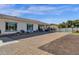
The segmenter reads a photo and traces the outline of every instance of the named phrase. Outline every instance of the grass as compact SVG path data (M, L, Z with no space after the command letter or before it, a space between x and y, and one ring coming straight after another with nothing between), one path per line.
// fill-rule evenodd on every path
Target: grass
M73 32L72 31L72 35L79 35L79 33Z

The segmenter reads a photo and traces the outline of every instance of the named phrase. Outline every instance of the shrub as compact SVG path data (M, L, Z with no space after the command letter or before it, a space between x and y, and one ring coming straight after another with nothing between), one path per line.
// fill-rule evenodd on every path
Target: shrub
M76 30L78 31L74 31L77 33L79 33L79 30Z

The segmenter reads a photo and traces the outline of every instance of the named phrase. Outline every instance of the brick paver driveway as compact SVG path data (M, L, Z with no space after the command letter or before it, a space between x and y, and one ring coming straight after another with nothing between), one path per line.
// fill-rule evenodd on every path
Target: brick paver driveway
M27 38L20 40L16 41L18 42L8 44L4 43L4 45L0 46L0 54L3 55L49 55L51 54L38 48L39 47L45 44L57 39L70 33L66 33L62 32L61 33L59 32L55 32L57 33L52 33L41 35L28 38Z

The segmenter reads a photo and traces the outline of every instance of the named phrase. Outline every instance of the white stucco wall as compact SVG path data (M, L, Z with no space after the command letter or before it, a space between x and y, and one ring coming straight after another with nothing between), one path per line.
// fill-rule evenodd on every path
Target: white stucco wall
M0 22L0 26L1 34L5 34L16 33L14 32L6 32L5 29L5 22Z
M1 34L7 34L16 33L18 31L9 32L8 30L6 33L5 26L5 22L0 22L0 26Z
M17 25L17 31L9 32L10 31L6 32L5 29L5 22L0 22L0 26L1 34L9 34L19 32L21 30L23 30L27 32L27 23L23 22L18 22ZM38 29L38 24L33 24L33 31L39 30Z
M38 24L33 24L33 31L39 30L38 29Z
M18 23L17 26L17 31L18 31L22 30L27 31L27 24L25 23Z
M2 35L5 31L5 22L0 22L0 28Z

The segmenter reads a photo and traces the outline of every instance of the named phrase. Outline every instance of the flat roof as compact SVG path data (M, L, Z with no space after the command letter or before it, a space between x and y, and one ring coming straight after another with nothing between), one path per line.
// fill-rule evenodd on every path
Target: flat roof
M49 24L43 22L31 19L23 18L18 17L14 16L12 16L8 15L0 14L0 19L5 19L12 20L16 21L25 22L36 24L40 24L47 25Z

